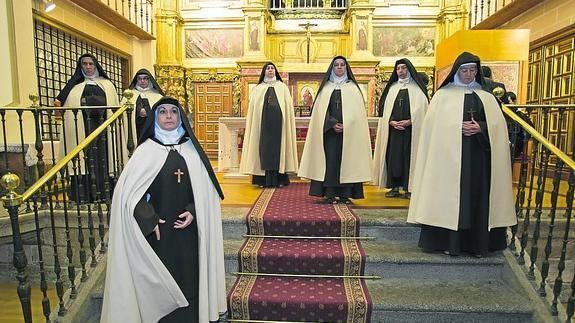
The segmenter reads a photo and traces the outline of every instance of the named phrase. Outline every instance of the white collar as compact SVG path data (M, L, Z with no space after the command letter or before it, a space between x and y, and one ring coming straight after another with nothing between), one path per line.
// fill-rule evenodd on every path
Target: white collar
M95 71L93 75L92 76L88 76L83 72L85 71L81 70L82 73L86 81L87 80L94 80L94 79L99 77L99 73L98 69L95 69Z
M402 79L398 79L398 83L403 87L405 87L409 84L411 79L411 75L408 70L407 74L408 73L406 78Z
M154 88L153 84L149 83L151 84L146 88L143 88L137 85L136 84L135 89L141 92L145 92L151 90L155 89Z
M475 80L474 79L471 83L467 84L462 83L458 76L457 72L454 76L454 79L453 84L456 86L464 88L466 94L469 94L473 92L473 90L481 88L481 85Z
M341 76L337 76L332 69L329 80L333 83L337 85L340 85L346 82L348 79L347 71Z
M160 127L157 122L157 109L156 109L154 117L155 118L154 137L164 144L170 145L171 144L177 144L182 137L185 133L182 124L182 117L179 109L178 108L179 116L179 124L177 128L173 130L165 130Z

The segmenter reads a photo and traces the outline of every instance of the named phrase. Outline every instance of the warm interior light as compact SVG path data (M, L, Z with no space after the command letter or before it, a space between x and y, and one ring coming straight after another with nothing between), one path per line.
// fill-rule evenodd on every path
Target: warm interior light
M44 7L44 12L47 13L55 9L56 5L53 1L42 0Z

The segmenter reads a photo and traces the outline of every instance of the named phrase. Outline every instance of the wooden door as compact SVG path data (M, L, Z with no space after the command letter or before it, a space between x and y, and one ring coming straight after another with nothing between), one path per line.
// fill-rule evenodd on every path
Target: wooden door
M232 83L195 83L194 91L195 115L195 133L199 141L210 159L217 159L218 155L218 119L221 117L227 117L232 115L232 101L233 97L232 88Z

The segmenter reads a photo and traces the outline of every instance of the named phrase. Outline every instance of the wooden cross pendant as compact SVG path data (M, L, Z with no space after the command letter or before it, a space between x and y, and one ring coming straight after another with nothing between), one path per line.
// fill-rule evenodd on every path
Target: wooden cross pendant
M175 173L174 171L174 175L178 176L177 177L177 182L178 184L181 183L181 175L186 174L180 171L182 170L178 169Z

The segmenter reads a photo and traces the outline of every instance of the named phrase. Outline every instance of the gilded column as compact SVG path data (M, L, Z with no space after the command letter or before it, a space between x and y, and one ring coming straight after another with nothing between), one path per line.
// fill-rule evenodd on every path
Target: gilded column
M162 65L181 65L182 59L182 44L183 20L179 13L178 0L160 0L158 4L156 15L157 29L157 64Z
M437 17L438 23L436 44L449 37L458 31L466 29L468 24L468 11L466 5L466 1L462 0L443 0L441 4L441 9Z
M183 55L183 19L179 12L179 0L159 0L156 13L157 30L156 37L157 63L155 67L156 78L160 86L166 95L176 98L185 109L189 109L185 86L185 71L182 63Z

